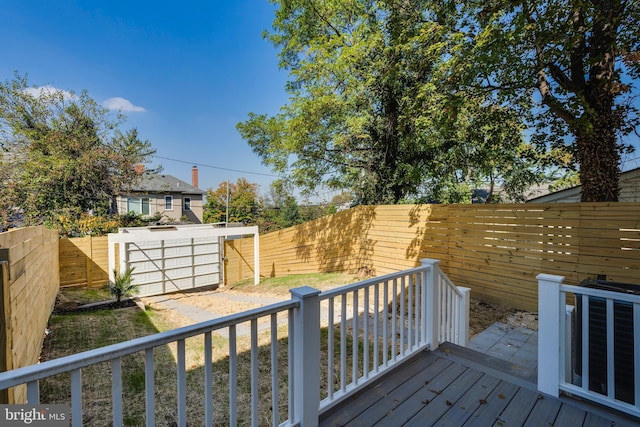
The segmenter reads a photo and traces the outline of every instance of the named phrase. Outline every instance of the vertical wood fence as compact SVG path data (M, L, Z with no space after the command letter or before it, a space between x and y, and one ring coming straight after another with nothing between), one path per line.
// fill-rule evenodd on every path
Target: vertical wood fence
M0 234L0 371L6 371L38 363L48 319L54 305L59 286L58 233L40 226L17 229ZM1 392L0 403L26 403L26 387L22 386Z
M263 235L260 239L262 274L268 277L319 271L334 272L362 272L381 275L417 266L420 258L440 259L442 269L456 285L470 287L474 298L533 311L537 310L537 273L563 275L567 283L576 284L585 278L606 275L608 279L623 282L640 283L640 203L567 203L561 204L441 205L403 205L361 206L287 229ZM235 241L234 245L242 251L227 251L227 264L242 266L242 271L234 273L235 277L250 278L252 273L237 257L248 257L253 249L249 242Z

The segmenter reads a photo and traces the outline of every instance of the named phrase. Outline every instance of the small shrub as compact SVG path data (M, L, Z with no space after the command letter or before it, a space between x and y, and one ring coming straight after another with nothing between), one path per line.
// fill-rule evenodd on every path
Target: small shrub
M132 274L135 269L135 267L126 270L123 274L117 272L114 268L114 280L109 283L109 287L110 293L116 300L118 304L120 303L122 298L128 295L135 294L139 292L139 290L136 285L132 281Z

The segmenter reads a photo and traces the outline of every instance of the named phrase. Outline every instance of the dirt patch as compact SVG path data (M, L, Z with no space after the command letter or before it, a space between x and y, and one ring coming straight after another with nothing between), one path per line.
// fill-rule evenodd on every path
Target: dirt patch
M241 290L230 288L222 288L215 291L216 294L229 295L229 299L222 301L218 298L208 298L204 295L195 292L171 294L171 298L185 304L197 307L204 310L214 312L219 315L227 315L256 308L265 304L258 302L260 298L280 298L284 300L288 298L279 292L273 293L258 287L251 288L245 293L246 287ZM505 306L483 302L473 298L470 302L469 325L469 333L471 338L483 331L496 322L506 323L514 327L523 327L528 329L537 330L538 324L537 313L526 312ZM192 323L189 319L174 313L149 299L141 298L145 305L159 311L167 311L166 316L175 316L175 321L182 326ZM256 301L235 301L231 296L254 297Z
M534 330L538 330L538 320L537 313L526 312L500 305L483 302L472 298L470 302L469 325L469 333L471 338L483 331L496 322L500 322L508 324L515 327L522 327Z

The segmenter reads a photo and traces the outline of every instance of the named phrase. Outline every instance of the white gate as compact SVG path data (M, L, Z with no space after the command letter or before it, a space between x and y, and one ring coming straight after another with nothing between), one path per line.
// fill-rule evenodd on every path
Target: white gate
M137 285L141 296L148 296L220 284L223 280L224 241L226 236L253 234L255 245L255 284L259 282L258 227L233 227L229 228L209 225L185 225L181 226L130 228L120 229L118 234L109 234L109 270L111 279L116 262L116 255L115 243L119 244L119 271L136 268L132 274L133 283Z

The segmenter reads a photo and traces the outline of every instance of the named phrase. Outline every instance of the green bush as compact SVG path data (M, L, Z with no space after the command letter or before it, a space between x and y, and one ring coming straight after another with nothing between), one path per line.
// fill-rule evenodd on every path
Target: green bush
M139 290L136 285L132 281L132 274L135 269L135 267L126 270L123 274L117 272L114 268L114 280L109 283L109 289L110 293L116 300L118 304L120 303L122 298L128 295L135 294L139 292Z

